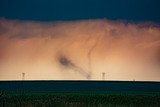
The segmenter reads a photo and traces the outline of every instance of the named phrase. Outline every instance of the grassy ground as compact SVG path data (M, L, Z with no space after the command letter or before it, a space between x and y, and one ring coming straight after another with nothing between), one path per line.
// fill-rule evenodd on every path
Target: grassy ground
M114 93L108 92L104 93L88 92L5 92L5 93L0 99L0 107L160 107L160 93Z

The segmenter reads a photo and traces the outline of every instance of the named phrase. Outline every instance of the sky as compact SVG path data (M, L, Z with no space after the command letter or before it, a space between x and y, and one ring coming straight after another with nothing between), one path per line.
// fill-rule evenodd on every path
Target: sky
M160 16L159 12L160 4L160 0L33 0L0 0L0 80L22 80L22 74L25 73L25 79L28 80L101 80L105 78L105 80L150 81L160 81L160 23ZM105 74L105 77L101 74Z
M89 19L100 19L104 18L112 20L124 20L136 22L151 21L156 22L160 22L160 12L159 14L160 6L160 1L158 0L0 0L0 17L10 19L28 20L43 21L59 21Z

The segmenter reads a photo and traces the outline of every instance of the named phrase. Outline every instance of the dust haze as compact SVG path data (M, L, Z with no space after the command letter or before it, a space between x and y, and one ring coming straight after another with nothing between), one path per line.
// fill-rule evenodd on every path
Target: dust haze
M160 26L157 24L149 22L143 23L131 23L123 21L112 21L103 19L95 20L88 20L56 22L42 22L26 21L12 20L0 19L0 80L22 80L22 73L25 73L25 79L28 80L102 80L102 73L105 73L105 80L121 80L154 81L160 81Z

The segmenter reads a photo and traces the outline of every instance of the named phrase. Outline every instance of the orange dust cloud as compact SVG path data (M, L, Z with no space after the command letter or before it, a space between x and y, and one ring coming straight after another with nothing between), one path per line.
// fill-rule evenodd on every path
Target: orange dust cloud
M0 80L22 80L22 73L25 73L25 79L28 80L102 80L102 73L105 72L105 80L126 80L149 81L160 81L160 26L152 23L126 23L119 21L97 20L87 20L64 22L39 22L27 21L9 20L1 19L0 22Z

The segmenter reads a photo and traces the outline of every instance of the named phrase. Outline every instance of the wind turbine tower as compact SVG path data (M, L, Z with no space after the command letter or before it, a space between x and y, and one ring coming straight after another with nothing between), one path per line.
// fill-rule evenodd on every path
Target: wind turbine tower
M22 76L22 80L25 80L25 73L23 71Z
M105 80L105 72L102 72L102 80Z

